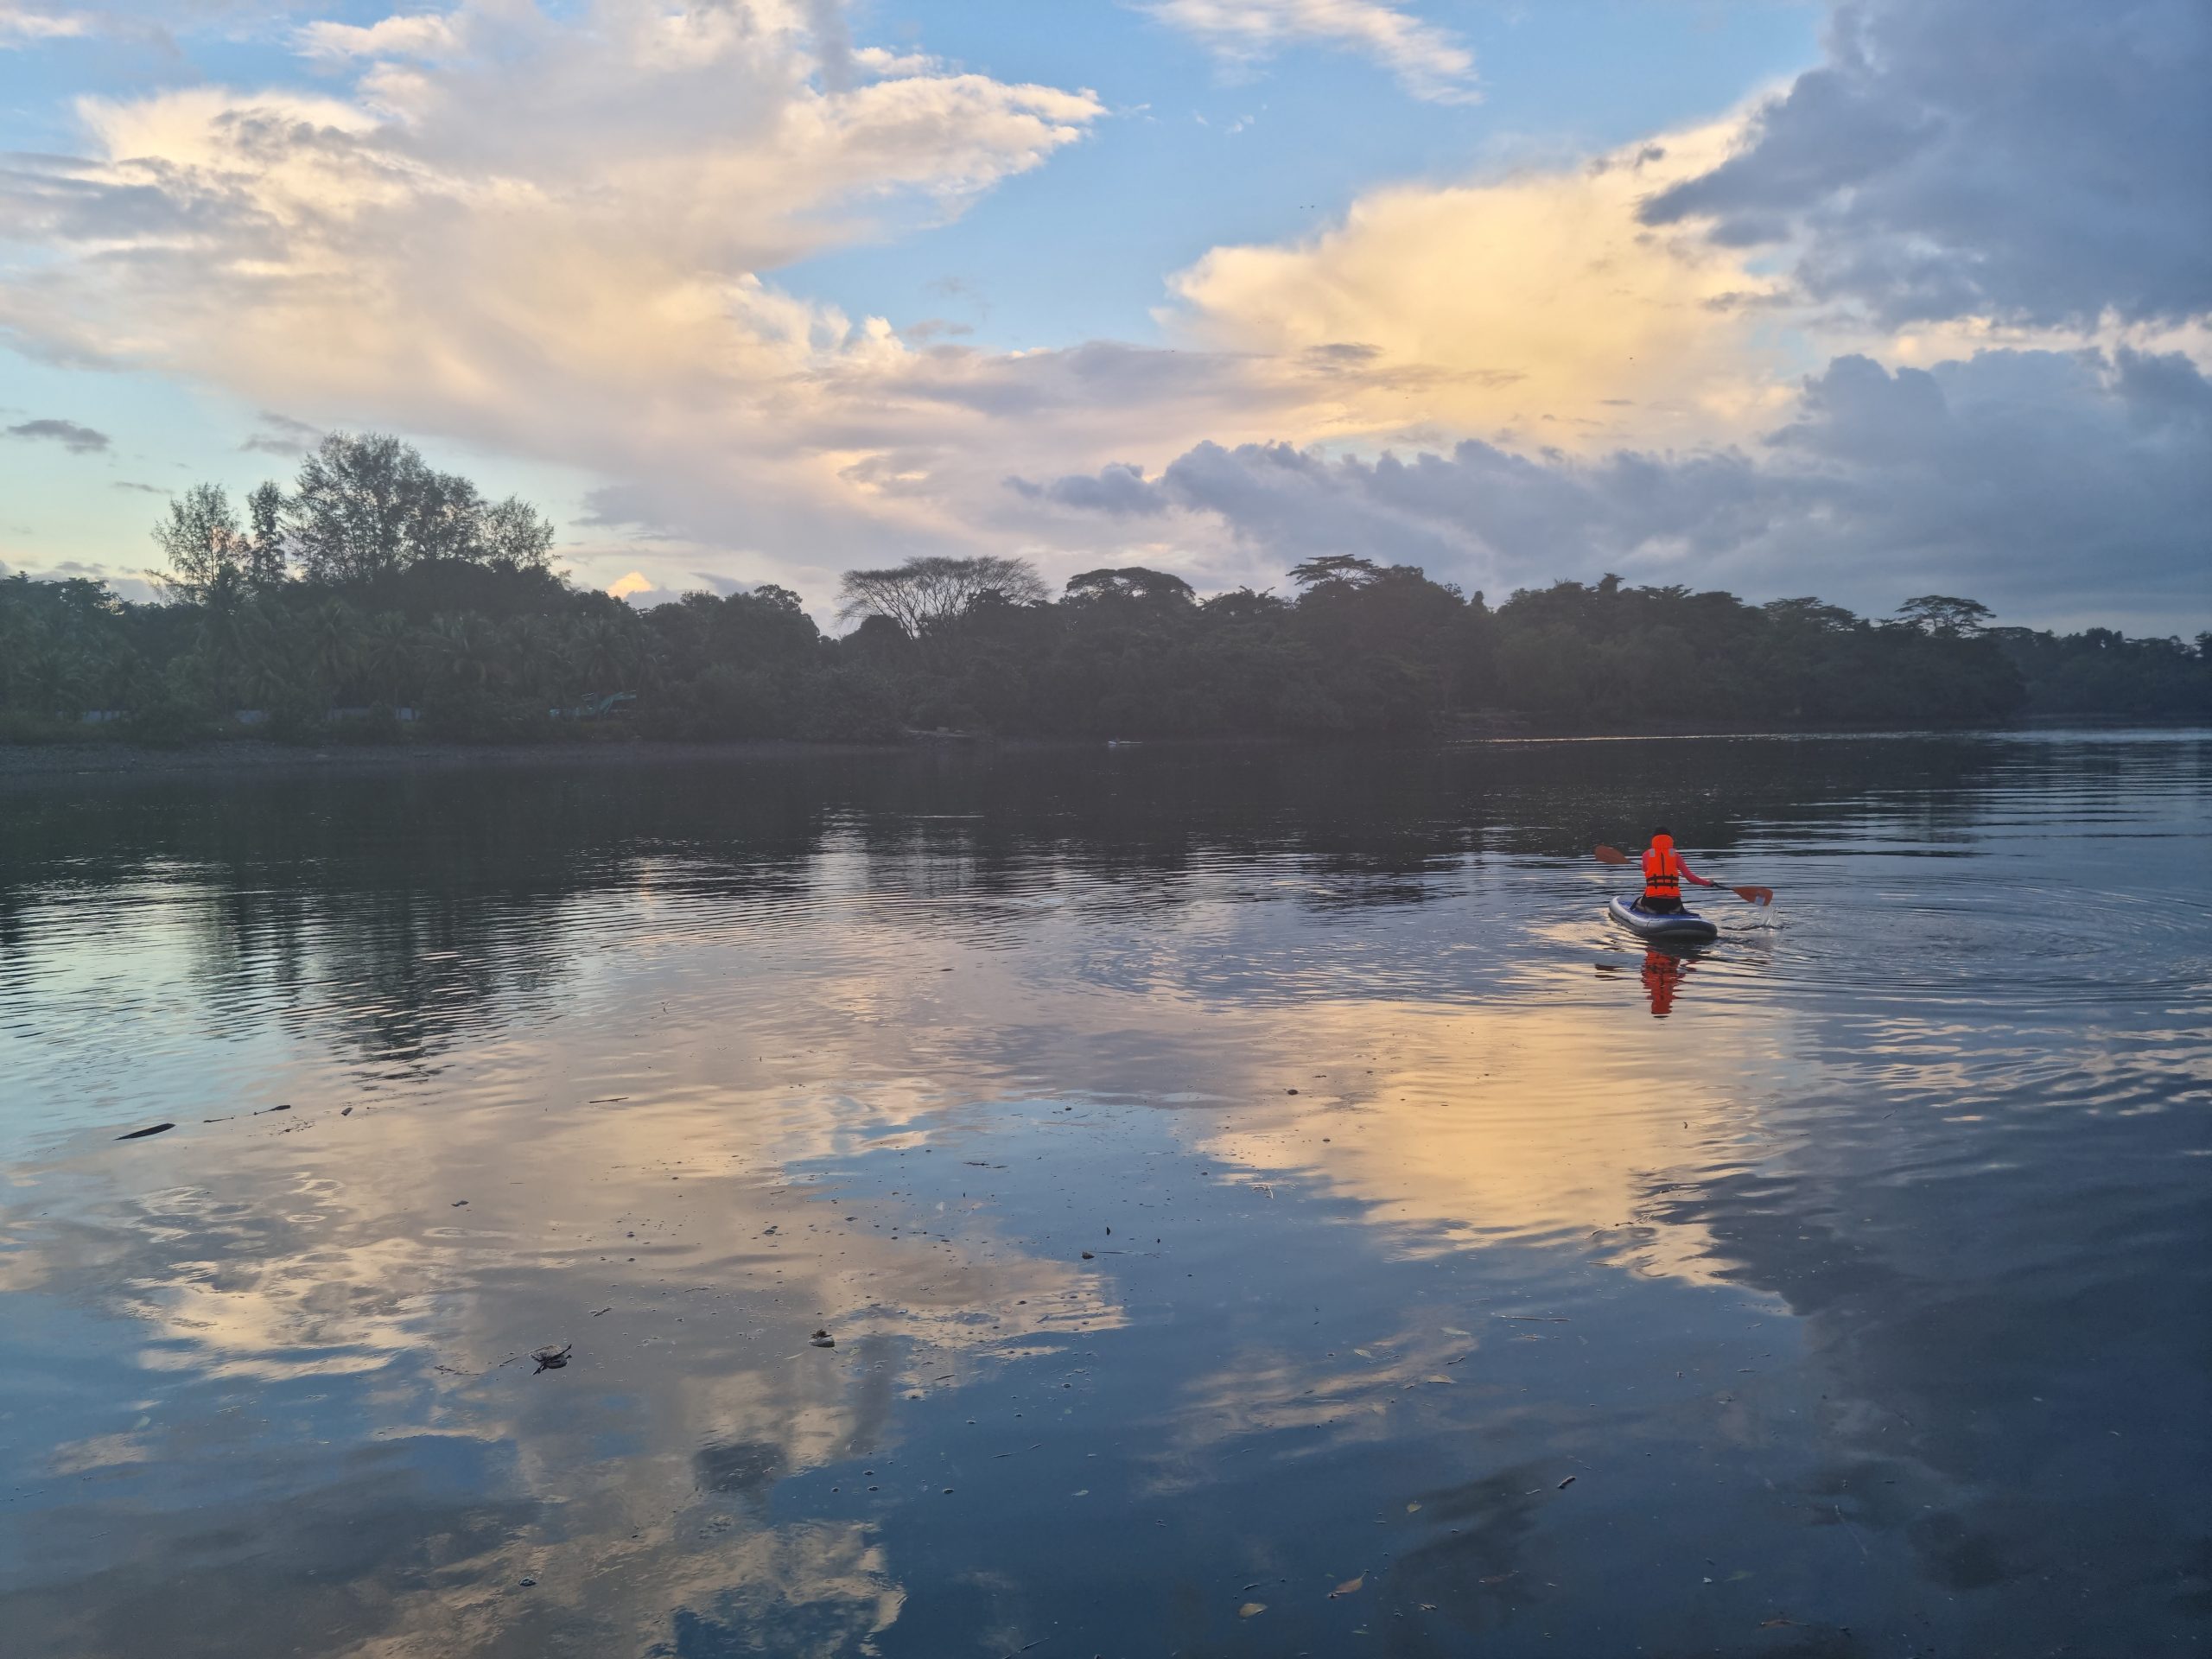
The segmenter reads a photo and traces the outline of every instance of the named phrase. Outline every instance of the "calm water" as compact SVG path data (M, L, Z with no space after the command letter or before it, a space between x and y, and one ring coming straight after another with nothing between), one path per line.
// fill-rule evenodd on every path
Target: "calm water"
M0 792L0 1642L24 1655L2201 1655L2212 1629L2212 737L2167 735L1539 744L1365 755L1131 749L221 779L16 781ZM1770 915L1728 900L1720 943L1696 957L1649 957L1603 925L1595 841L1631 844L1662 818L1706 872L1778 889Z

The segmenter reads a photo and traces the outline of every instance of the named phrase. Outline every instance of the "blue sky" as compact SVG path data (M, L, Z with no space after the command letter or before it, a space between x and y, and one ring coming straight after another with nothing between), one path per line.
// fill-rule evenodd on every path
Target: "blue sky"
M0 2L0 564L130 580L163 493L206 477L243 490L327 429L378 427L555 512L576 579L643 595L775 579L825 607L840 568L918 550L1017 552L1058 577L1107 560L1163 564L1208 587L1268 582L1318 546L1402 559L1485 590L1604 569L1770 596L1812 591L1878 612L1928 589L1974 592L2021 622L2203 626L2204 474L2212 474L2203 281L2202 10L2145 0L2097 10L1973 0L1860 5L1319 0L914 3L914 0L469 0L429 5Z

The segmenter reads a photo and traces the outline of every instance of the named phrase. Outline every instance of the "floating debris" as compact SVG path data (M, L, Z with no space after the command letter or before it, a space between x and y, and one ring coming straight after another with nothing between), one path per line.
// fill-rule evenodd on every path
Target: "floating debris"
M164 1122L126 1133L115 1138L118 1141L126 1141L152 1136L167 1131L175 1127L174 1122Z
M820 1348L828 1348L835 1346L835 1338L824 1329L818 1329L811 1334L809 1339L811 1345Z
M535 1350L531 1356L537 1363L537 1371L566 1367L572 1351L572 1344L555 1347L550 1344Z

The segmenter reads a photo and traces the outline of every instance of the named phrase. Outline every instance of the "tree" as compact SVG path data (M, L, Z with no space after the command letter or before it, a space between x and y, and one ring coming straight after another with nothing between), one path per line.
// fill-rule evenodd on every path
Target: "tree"
M375 695L396 708L405 701L405 688L412 677L416 655L416 641L404 613L383 611L370 620L361 636L359 663Z
M439 473L427 465L411 448L405 451L410 463L403 474L401 558L404 564L444 560L474 560L482 556L486 504L474 482L458 474Z
M264 592L283 582L287 573L283 518L288 503L281 486L270 480L257 486L246 499L250 533L244 573L250 585Z
M174 585L194 599L206 593L226 571L235 575L250 555L250 547L225 490L217 484L194 484L169 502L167 515L154 524L151 534L174 573Z
M302 461L289 510L289 529L303 569L311 579L333 582L368 580L399 568L405 561L406 526L424 468L419 454L396 437L333 432Z
M1855 615L1846 608L1808 596L1770 601L1760 608L1778 622L1831 632L1847 631L1859 621Z
M1315 556L1293 567L1288 574L1301 588L1311 588L1326 585L1362 586L1373 580L1379 572L1379 567L1369 559L1347 554Z
M841 621L855 622L871 614L887 618L916 639L966 612L980 596L990 593L1012 604L1043 604L1050 592L1033 565L1024 559L983 556L967 559L915 556L897 567L844 573L838 615Z
M361 616L344 601L332 599L315 607L304 618L304 664L325 694L334 695L351 681L359 662L364 638Z
M1069 579L1065 585L1065 598L1070 601L1117 599L1185 606L1194 601L1194 592L1188 582L1179 577L1139 566L1117 569L1104 568L1083 573Z
M554 525L529 504L514 496L482 509L480 533L483 557L493 562L504 562L519 569L549 570L556 532Z
M1908 600L1899 608L1894 620L1924 633L1942 639L1970 638L1982 632L1994 615L1989 607L1972 600L1930 594Z

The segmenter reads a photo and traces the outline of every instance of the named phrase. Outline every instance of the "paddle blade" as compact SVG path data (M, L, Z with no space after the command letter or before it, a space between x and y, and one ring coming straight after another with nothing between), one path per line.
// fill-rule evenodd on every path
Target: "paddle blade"
M1594 850L1594 855L1599 861L1605 863L1617 865L1629 863L1628 855L1612 846L1600 844Z
M1746 902L1762 906L1770 905L1775 895L1770 888L1747 886L1735 887L1732 889L1738 897Z

